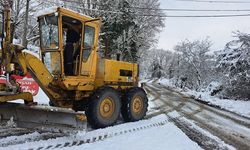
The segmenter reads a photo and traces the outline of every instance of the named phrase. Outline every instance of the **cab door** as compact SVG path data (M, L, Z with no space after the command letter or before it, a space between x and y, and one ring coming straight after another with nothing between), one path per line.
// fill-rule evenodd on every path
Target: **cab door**
M97 58L98 39L99 33L99 24L95 22L92 22L84 23L83 33L82 40L81 56L80 58L81 62L80 67L80 74L81 76L85 76L90 78L94 78L95 77Z

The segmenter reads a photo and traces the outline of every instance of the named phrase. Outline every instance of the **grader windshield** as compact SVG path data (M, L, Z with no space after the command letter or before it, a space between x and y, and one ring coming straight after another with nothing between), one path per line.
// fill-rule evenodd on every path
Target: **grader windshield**
M40 29L42 55L43 56L42 58L44 63L52 75L57 75L61 74L61 57L59 49L59 38L58 21L58 17L54 15L47 15L49 16L44 16L39 19Z
M57 17L53 15L54 16L44 16L44 17L40 19L41 42L41 45L43 49L58 49L58 40L59 42L58 33L58 19Z

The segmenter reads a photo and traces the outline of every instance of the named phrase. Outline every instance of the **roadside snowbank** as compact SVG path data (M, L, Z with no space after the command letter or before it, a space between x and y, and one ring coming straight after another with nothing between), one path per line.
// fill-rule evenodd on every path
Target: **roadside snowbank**
M184 92L184 94L192 95L197 99L207 102L212 105L219 106L220 108L225 109L229 111L234 112L242 116L244 116L250 118L250 101L235 100L229 99L221 99L214 96L209 95L209 93L207 92L203 92L187 91L188 92Z

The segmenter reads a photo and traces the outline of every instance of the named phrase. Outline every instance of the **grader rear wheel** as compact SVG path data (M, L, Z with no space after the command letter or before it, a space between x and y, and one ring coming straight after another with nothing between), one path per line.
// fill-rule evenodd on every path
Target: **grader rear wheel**
M128 91L123 98L122 111L122 115L125 121L137 121L142 119L146 114L148 105L148 100L145 91L141 88L133 88Z
M96 91L91 98L86 113L88 120L92 128L103 128L114 124L117 120L119 116L121 107L121 104L119 96L116 91L115 89L109 87L105 87Z

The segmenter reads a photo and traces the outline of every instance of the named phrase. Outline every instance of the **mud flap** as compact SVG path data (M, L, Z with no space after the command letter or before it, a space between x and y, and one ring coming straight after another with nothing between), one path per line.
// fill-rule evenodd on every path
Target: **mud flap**
M87 128L87 120L85 114L81 113L77 113L72 110L63 108L60 108L48 106L27 106L23 104L11 103L2 103L4 104L0 104L0 122L1 124L6 123L12 119L16 127L25 128L29 128L42 130L59 132L65 130L86 130Z

